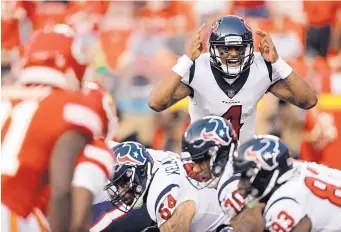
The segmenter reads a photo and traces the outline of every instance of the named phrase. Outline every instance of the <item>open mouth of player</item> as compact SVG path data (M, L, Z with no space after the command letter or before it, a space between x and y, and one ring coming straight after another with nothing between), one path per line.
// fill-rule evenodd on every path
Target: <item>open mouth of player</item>
M226 59L226 63L228 67L239 67L241 64L241 60L237 58L228 58L230 59Z

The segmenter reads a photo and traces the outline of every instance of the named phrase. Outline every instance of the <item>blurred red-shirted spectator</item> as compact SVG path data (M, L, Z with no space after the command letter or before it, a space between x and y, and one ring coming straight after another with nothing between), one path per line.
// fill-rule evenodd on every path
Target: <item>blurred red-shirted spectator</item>
M303 126L301 136L300 159L308 161L321 163L334 168L341 168L341 161L335 153L337 147L341 138L338 134L338 130L336 122L335 114L319 108L315 107L307 111L304 111L304 115ZM308 82L313 86L317 94L330 92L330 78L331 70L326 61L323 57L311 58L307 57L304 59L299 59L294 62L291 62L292 67L301 75L306 77Z
M64 23L65 15L67 7L67 1L43 1L40 0L36 1L29 1L25 2L25 7L27 10L30 21L31 21L33 30L35 31L35 30L43 28L48 25L60 24Z
M304 1L304 10L306 14L307 22L307 30L306 43L308 52L312 52L320 56L326 57L330 43L332 26L336 17L337 11L341 9L341 5L340 2L334 1Z
M261 17L265 18L269 16L269 13L265 1L240 1L236 0L238 1L233 1L233 5L232 7L234 11L235 14L244 17L242 16L249 17Z
M104 16L108 9L110 2L106 1L70 1L68 4L65 19L66 23L72 26L77 32L82 33L90 31L97 31L102 20Z
M25 9L22 1L1 1L1 60L2 70L6 66L10 66L11 63L17 58L18 54L18 48L20 44L20 36L19 25L21 20L25 18L26 14L26 10Z
M279 17L275 19L271 18L267 19L262 19L246 18L246 20L250 25L253 31L255 43L255 51L258 51L258 45L260 41L260 37L254 33L257 28L261 29L270 33L273 41L279 54L282 58L286 60L290 60L295 59L303 55L304 49L304 35L305 33L303 24L295 22L291 18L287 17Z

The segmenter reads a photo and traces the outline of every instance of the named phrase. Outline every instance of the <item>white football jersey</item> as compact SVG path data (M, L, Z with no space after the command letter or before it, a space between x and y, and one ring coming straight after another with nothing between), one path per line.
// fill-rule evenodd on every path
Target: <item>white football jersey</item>
M327 232L341 232L341 171L313 163L304 163L294 166L294 177L277 189L268 201L264 211L264 220L265 228L271 231L290 231L298 224L300 220L306 216L310 218L312 225L311 232L316 232L320 231Z
M183 77L181 81L192 88L194 94L189 103L189 112L191 119L191 123L206 116L221 116L230 121L237 133L240 143L252 138L255 131L255 124L257 104L272 84L279 80L279 76L272 72L271 64L266 62L259 53L254 53L254 60L250 68L238 77L231 86L224 79L218 70L210 65L210 53L206 53L199 56L194 62L189 72Z
M245 200L244 199L240 193L238 193L238 184L240 180L240 176L239 174L233 175L234 170L233 168L233 164L232 162L228 162L225 167L224 172L221 177L219 181L217 186L218 196L218 202L220 206L223 211L227 216L229 220L229 221L235 216L243 209L245 204Z
M217 201L217 190L213 189L205 189L199 190L192 186L187 179L187 175L180 158L177 154L169 152L156 151L148 149L158 169L151 183L147 198L147 209L151 219L157 223L159 227L171 217L178 205L187 200L193 200L196 205L196 213L191 222L190 231L199 232L214 231L219 225L228 223L228 218L222 211ZM158 158L162 156L162 160Z

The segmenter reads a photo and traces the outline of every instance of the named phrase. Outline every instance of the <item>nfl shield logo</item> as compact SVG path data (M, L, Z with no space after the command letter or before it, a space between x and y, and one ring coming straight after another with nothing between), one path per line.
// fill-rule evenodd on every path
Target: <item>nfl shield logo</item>
M235 96L235 91L231 89L232 90L228 90L227 93L228 97L231 98Z

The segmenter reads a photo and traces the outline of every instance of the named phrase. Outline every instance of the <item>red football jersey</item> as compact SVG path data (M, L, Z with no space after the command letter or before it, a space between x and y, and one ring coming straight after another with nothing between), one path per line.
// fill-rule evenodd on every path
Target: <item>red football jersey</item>
M1 96L1 131L2 135L1 142L2 167L1 174L1 191L2 203L20 216L25 217L29 214L38 201L41 192L48 183L48 167L52 148L61 135L67 131L76 129L82 131L90 136L98 137L102 135L107 119L99 103L98 108L84 95L79 92L40 86L10 86L2 89Z

